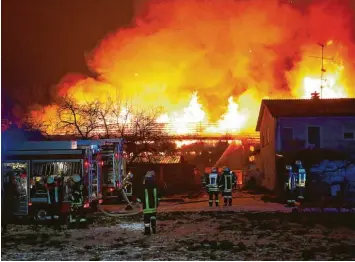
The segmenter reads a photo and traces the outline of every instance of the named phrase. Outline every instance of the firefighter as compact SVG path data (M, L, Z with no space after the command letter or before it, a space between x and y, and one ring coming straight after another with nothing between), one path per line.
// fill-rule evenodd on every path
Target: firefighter
M55 180L52 176L51 176L47 178L46 188L49 207L48 212L49 210L49 214L50 219L55 218L57 219L58 218L59 206L59 197L58 186Z
M296 182L296 177L293 171L293 169L291 165L287 165L286 167L287 173L287 178L285 184L285 188L287 199L287 206L294 206L295 204L295 200Z
M7 231L7 226L11 220L17 208L18 199L20 196L20 194L16 180L13 173L11 172L7 174L8 179L9 179L7 183L4 183L4 185L2 191L2 211L1 213L2 217L1 221L3 232L4 233L8 232Z
M133 189L133 188L132 184L134 175L133 174L130 170L127 175L126 181L125 182L127 183L125 187L125 191L127 196L130 201L132 201Z
M224 167L223 170L223 172L220 178L219 182L219 186L222 190L222 194L224 199L224 206L228 206L227 205L231 206L232 204L232 191L236 184L236 178L234 174L228 167Z
M143 189L140 193L139 198L136 200L140 202L143 201L143 208L144 228L145 228L144 235L149 235L152 229L152 233L156 233L156 225L157 207L159 206L160 196L158 190L154 171L148 171L145 176L143 182Z
M211 171L211 173L206 176L206 187L208 191L209 195L209 206L212 207L213 205L213 195L215 198L215 205L218 206L219 206L219 181L220 179L217 168L213 167Z
M299 160L298 159L295 163L297 172L296 184L297 194L298 201L300 202L304 200L304 196L306 184L306 173L301 161Z
M85 188L83 184L81 182L81 176L76 174L72 176L71 193L71 211L69 219L70 222L86 222L86 219L83 214L84 197L85 193Z
M133 200L133 180L134 176L132 172L130 170L125 177L123 181L124 186L125 184L124 191L129 201L132 202ZM131 205L128 202L125 210L129 210L133 209Z

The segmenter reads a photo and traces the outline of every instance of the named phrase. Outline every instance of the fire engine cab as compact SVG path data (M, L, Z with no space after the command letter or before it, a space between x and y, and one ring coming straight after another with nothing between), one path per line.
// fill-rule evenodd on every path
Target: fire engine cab
M96 157L97 153L94 147L78 148L77 141L42 141L38 142L26 142L9 145L4 151L2 157L2 184L9 182L10 177L14 178L21 196L18 200L14 216L29 216L39 221L44 221L52 219L64 219L65 221L74 214L73 207L75 205L75 213L79 212L81 217L85 216L89 213L93 212L97 209L97 205L102 202L102 198L100 180L100 160ZM74 201L73 196L78 187L81 195L80 200Z

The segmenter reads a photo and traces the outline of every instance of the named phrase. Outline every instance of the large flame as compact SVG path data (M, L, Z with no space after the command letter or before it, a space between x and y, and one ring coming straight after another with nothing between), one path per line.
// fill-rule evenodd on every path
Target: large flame
M91 54L88 62L90 67L99 77L95 79L82 76L76 77L66 76L58 86L60 95L69 94L78 101L99 100L104 101L109 96L131 101L133 106L147 107L160 106L166 111L157 119L161 123L168 123L170 127L169 132L184 134L197 130L209 133L234 133L254 130L261 99L266 97L281 98L309 98L315 90L325 98L355 96L354 64L355 50L351 37L353 32L353 17L349 8L351 1L320 1L308 6L296 7L291 4L281 4L276 0L251 0L247 1L217 0L202 1L198 0L165 0L163 1L148 1L146 7L133 21L134 26L119 30L103 39ZM324 63L323 82L321 82L322 54L320 44L324 43ZM53 105L50 110L45 110L45 117L53 116Z

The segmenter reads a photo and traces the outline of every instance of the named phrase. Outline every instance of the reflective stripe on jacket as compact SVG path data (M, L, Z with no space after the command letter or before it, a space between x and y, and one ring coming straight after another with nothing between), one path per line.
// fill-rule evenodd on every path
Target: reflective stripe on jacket
M145 214L156 213L157 211L158 202L159 200L157 194L157 188L147 188L145 189L144 190L144 196L143 213Z
M219 187L218 186L219 182L219 178L218 174L214 173L210 173L208 176L208 182L207 187L209 192L215 192L219 191Z

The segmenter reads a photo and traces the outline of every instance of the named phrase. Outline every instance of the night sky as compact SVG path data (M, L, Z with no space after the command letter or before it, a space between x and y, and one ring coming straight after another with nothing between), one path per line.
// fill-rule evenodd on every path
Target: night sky
M63 76L70 72L78 72L88 75L90 74L85 61L85 54L91 51L105 35L122 27L129 25L134 13L133 0L30 0L2 0L2 7L2 80L2 108L10 109L14 103L20 104L22 109L33 103L47 104L51 97L51 91ZM6 116L9 110L2 110L2 116Z

